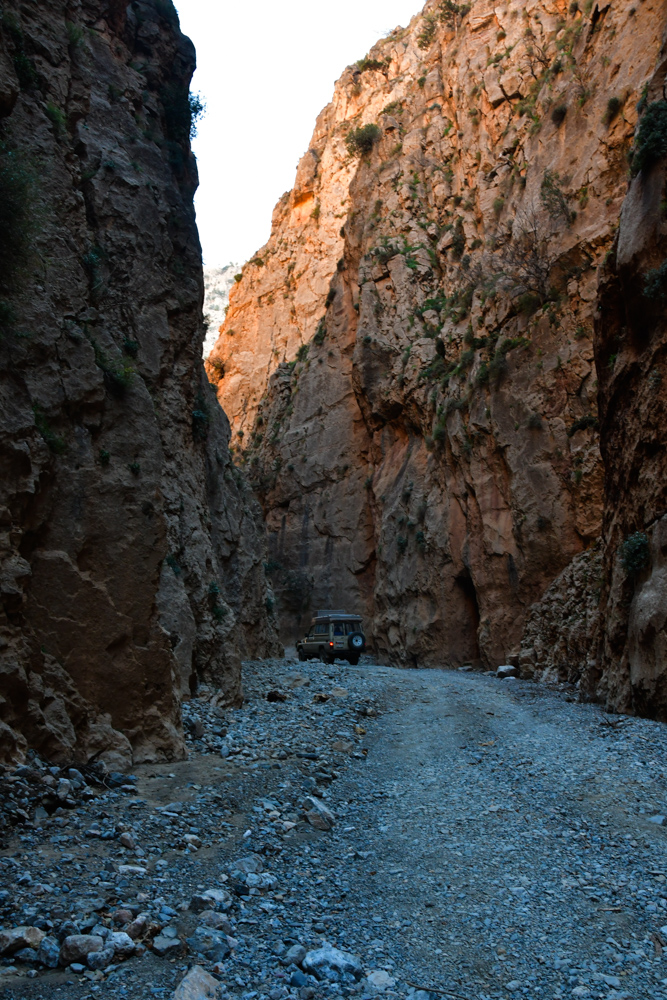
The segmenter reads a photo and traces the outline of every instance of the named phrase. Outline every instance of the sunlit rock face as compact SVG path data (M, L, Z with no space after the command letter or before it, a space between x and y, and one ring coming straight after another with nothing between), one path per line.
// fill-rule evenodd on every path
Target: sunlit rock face
M640 98L654 73L664 28L658 4L477 4L467 11L431 3L403 30L396 30L341 76L298 169L295 186L275 207L270 241L246 264L206 370L231 421L232 437L261 496L268 527L269 565L285 639L292 638L318 605L363 611L375 645L391 662L413 665L471 662L492 667L516 657L528 613L539 628L539 600L555 579L600 536L603 513L603 470L599 447L598 381L592 340L606 290L599 273L613 255ZM598 657L586 641L573 640L575 681ZM554 664L532 661L530 671L541 676ZM545 606L545 633L554 605Z
M218 339L220 327L226 314L229 298L229 292L235 281L235 276L241 272L241 264L230 263L222 267L204 267L204 322L207 328L203 346L203 357L207 358Z
M240 657L276 648L263 567L265 558L260 509L228 454L229 427L206 380L201 362L203 279L192 201L198 177L189 145L190 115L188 89L195 62L193 46L180 32L171 2L91 3L67 10L55 1L29 5L10 2L3 4L0 64L0 168L3 205L0 366L0 757L17 757L31 744L52 760L104 760L110 765L183 754L179 704L203 678L219 687L222 701L241 698Z

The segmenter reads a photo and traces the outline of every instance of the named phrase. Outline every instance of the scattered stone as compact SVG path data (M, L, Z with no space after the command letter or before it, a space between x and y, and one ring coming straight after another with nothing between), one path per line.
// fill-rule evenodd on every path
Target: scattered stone
M510 664L506 664L498 667L496 671L496 676L501 679L513 677L517 677L519 672L516 666Z
M230 945L225 934L209 926L203 925L196 928L194 932L187 940L188 947L197 954L203 955L211 962L220 962L227 958L231 952Z
M283 964L288 965L292 964L300 966L305 958L307 953L306 949L300 944L295 944L288 949L283 959Z
M49 936L45 936L40 943L35 960L42 965L48 968L55 968L59 965L60 947L58 941L54 938Z
M302 963L304 970L310 972L319 979L327 978L329 972L349 974L358 980L362 974L362 966L360 960L351 953L341 951L329 945L324 945L323 947L307 952Z
M190 969L173 994L173 1000L216 1000L222 995L222 984L200 966L197 965Z
M306 812L306 818L310 825L317 829L324 831L330 830L333 826L335 822L335 817L322 800L314 796L309 796L305 801L304 805Z
M112 947L114 951L115 956L122 959L126 959L132 956L136 949L136 945L133 939L125 932L119 931L117 932L110 932L106 938L105 943L106 947Z
M392 989L396 982L395 978L390 975L384 970L373 970L367 974L366 978L368 982L378 990Z
M102 950L104 946L104 942L101 936L91 935L75 934L65 938L61 945L60 958L60 963L65 966L86 960L89 953Z
M182 941L177 937L172 937L162 934L154 938L152 944L152 951L159 957L164 957L171 953L178 953L182 948Z
M38 949L45 935L45 931L33 926L20 926L10 930L0 930L0 955L10 955L19 950L25 948Z
M88 953L87 958L87 964L90 970L102 970L108 967L114 961L114 948L107 945L101 950Z

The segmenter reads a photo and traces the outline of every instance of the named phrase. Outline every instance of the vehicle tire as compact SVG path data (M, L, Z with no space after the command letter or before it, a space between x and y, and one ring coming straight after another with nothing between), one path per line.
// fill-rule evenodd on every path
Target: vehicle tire
M358 665L359 661L359 655L357 654L350 654L348 657L348 661L350 665L354 666Z
M297 652L298 658L298 660L302 662L306 660L307 658L303 650L299 649Z
M348 647L352 653L357 655L357 657L365 650L365 638L361 632L352 632L348 637Z

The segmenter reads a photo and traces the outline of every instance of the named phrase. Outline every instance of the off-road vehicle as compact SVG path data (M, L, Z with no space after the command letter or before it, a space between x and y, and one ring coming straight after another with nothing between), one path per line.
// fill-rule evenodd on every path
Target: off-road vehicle
M331 664L336 659L346 659L352 665L356 665L366 646L366 642L362 627L362 620L360 616L347 613L343 611L319 610L312 620L308 634L295 645L300 661L315 658Z

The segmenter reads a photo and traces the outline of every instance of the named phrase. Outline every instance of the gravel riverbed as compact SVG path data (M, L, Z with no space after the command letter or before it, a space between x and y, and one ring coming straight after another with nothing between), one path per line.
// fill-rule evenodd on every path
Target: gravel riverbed
M607 715L597 706L577 703L567 691L467 672L398 670L363 662L357 667L275 660L245 665L246 702L241 710L220 709L209 690L183 707L190 754L188 761L139 766L131 776L103 777L80 767L56 769L35 757L23 768L1 775L4 836L0 860L0 996L35 999L170 997L192 964L213 974L220 996L245 1000L323 1000L335 997L488 1000L499 997L616 1000L667 998L667 855L667 727L653 721ZM349 955L345 968L326 958L329 946Z

